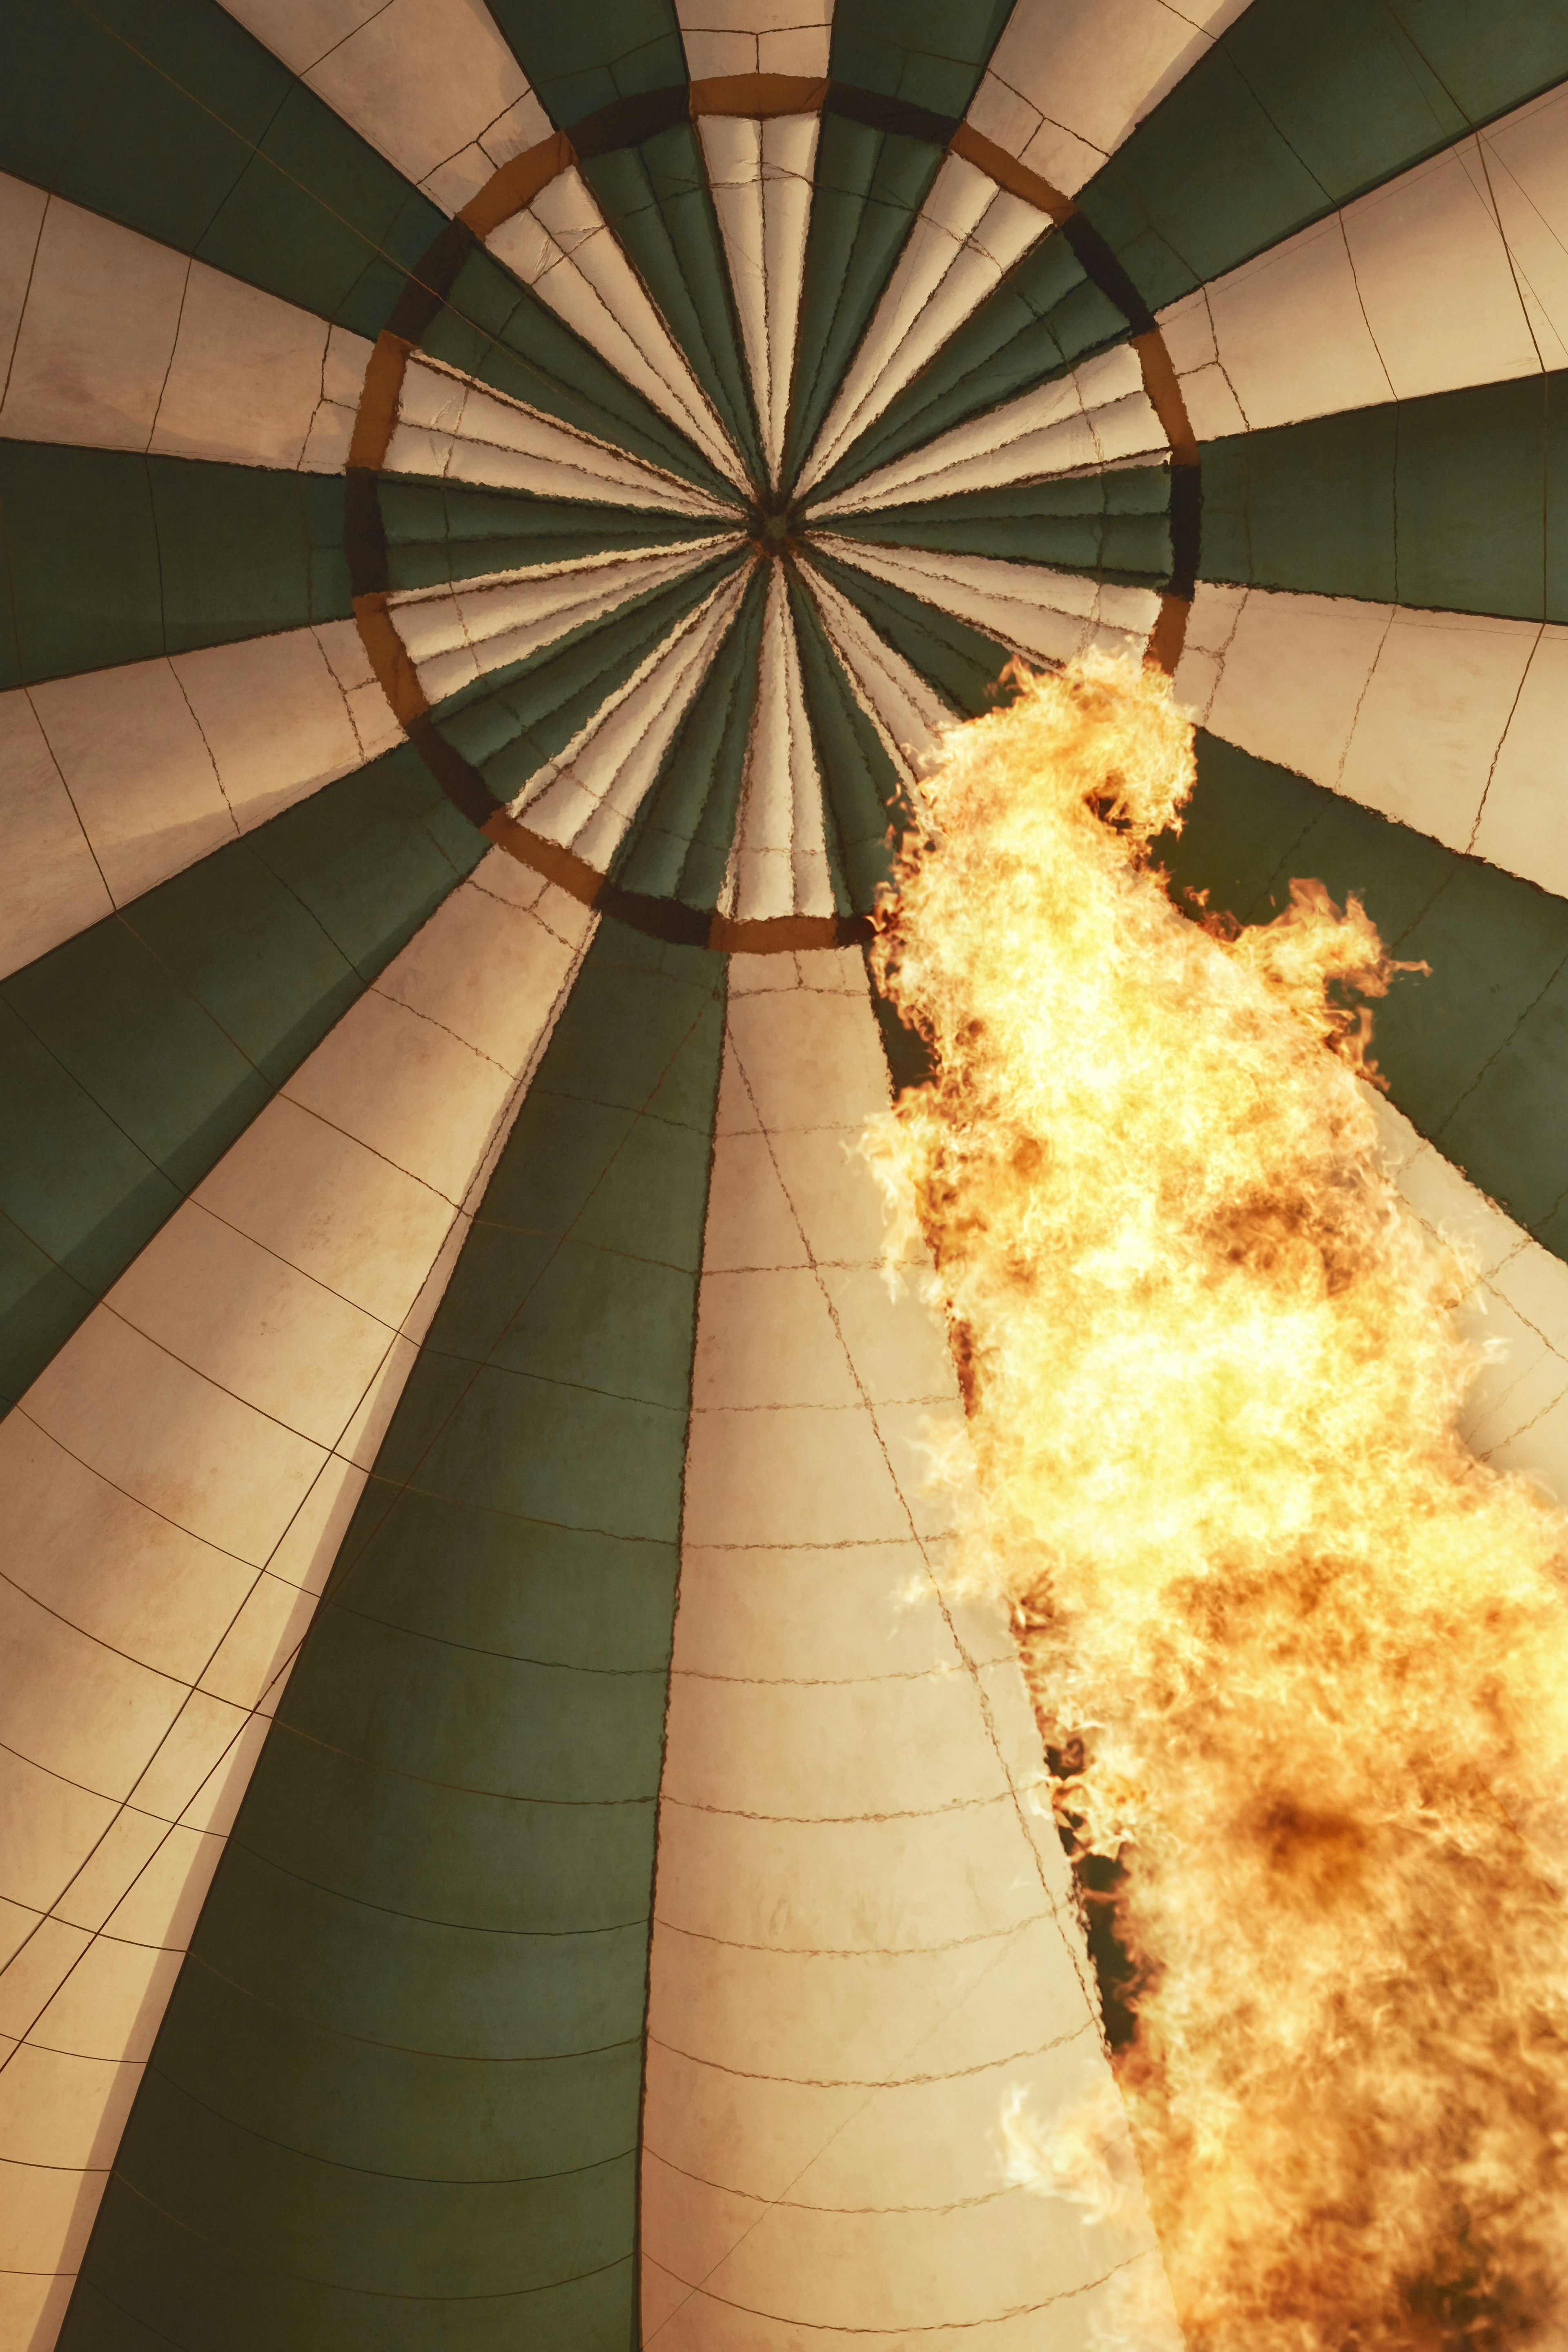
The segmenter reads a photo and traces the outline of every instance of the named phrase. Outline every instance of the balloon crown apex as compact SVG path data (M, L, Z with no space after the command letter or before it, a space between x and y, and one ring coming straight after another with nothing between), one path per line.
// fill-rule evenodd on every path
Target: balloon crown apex
M763 553L781 556L800 535L804 517L800 503L783 491L770 489L753 497L748 524L749 534Z

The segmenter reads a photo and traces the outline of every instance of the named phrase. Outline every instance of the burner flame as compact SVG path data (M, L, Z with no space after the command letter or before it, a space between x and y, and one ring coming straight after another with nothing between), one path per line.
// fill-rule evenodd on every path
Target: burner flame
M1369 1091L1369 1011L1397 973L1363 909L1300 882L1278 920L1247 930L1177 911L1149 845L1179 818L1194 776L1192 738L1160 673L1094 657L1049 677L1015 673L1011 701L950 734L925 789L936 835L906 843L874 954L882 988L931 1044L936 1073L875 1127L866 1145L894 1207L889 1263L916 1227L928 1243L965 1386L977 1497L963 1542L965 1575L1010 1599L1056 1780L1058 1826L1125 1968L1106 2011L1119 2081L1189 2352L1479 2352L1568 2344L1568 1916L1563 1896L1568 1651L1562 1517L1525 1482L1477 1461L1458 1433L1476 1356L1455 1324L1474 1272L1425 1233L1382 1169ZM1103 2116L1034 2121L1014 2103L1003 2123L1011 2178L1090 2207L1120 2195ZM1155 2315L1124 2307L1119 2342L1161 2341Z

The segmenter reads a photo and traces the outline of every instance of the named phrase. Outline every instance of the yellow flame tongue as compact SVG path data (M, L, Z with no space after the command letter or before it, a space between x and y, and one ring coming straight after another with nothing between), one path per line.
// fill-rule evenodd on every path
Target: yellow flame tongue
M1525 1486L1475 1461L1455 1427L1471 1364L1451 1318L1470 1271L1431 1244L1382 1171L1363 1078L1366 1024L1341 999L1384 992L1390 971L1370 922L1303 885L1279 921L1226 939L1173 909L1145 845L1178 817L1192 779L1191 735L1158 672L1096 660L1019 686L1010 705L952 733L927 790L936 837L907 847L876 952L884 988L932 1042L937 1069L868 1139L899 1217L922 1228L966 1367L981 1505L966 1538L966 1572L1012 1597L1047 1738L1085 1746L1068 1801L1081 1844L1124 1855L1120 1930L1141 1965L1136 2037L1118 2070L1191 2352L1333 2352L1568 2344L1568 1919L1545 1831L1568 1765L1568 1619L1561 1591L1562 1522ZM1061 2187L1047 2149L1038 2184Z

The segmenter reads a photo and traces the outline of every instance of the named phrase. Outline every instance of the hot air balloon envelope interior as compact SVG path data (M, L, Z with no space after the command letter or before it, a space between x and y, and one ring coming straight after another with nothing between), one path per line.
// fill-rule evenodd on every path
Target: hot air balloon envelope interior
M3 1782L0 2352L1548 2352L1568 2313L1562 1528L1568 1470L1568 0L13 0L0 32L0 776Z

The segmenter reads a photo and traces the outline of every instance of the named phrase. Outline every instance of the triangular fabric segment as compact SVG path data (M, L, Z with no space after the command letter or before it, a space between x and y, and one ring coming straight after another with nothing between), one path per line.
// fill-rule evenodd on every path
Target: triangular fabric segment
M737 619L721 643L664 755L658 776L626 834L611 868L615 879L628 889L674 898L697 908L716 910L724 885L742 793L769 577L760 565L752 571Z
M1076 1943L1066 1860L1040 1805L1045 1766L1009 1631L998 1608L955 1595L945 1578L953 1496L931 1491L923 1440L962 1420L945 1335L910 1280L889 1295L879 1188L858 1142L889 1099L889 1073L858 955L735 958L699 1316L677 1622L659 1830L644 2135L644 2342L719 2347L745 2342L736 2314L787 2314L756 2343L966 2340L1030 2348L1086 2340L1131 2263L1158 2262L1146 2216L1136 2207L1058 2237L1040 2230L1034 2200L997 2193L994 2150L995 2080L1037 2086L1043 2105L1110 2078ZM794 2176L780 2195L783 2134Z
M420 481L405 475L382 478L378 499L387 551L387 588L395 593L457 581L525 570L534 564L556 565L616 551L687 548L734 530L733 516L674 514L642 507L618 507L594 501L532 497L528 491Z
M825 547L813 547L813 564L861 612L878 632L963 716L977 715L987 707L1013 649L890 581L869 576L858 563L841 561Z
M0 1335L0 1400L14 1402L180 1203L474 866L488 845L448 803L412 748L405 745L233 842L15 974L0 987L7 1088L16 1114L5 1123L0 1244L8 1261Z
M1102 576L1112 582L1155 587L1166 581L1173 568L1169 480L1165 467L1132 467L1046 479L1027 486L967 492L944 499L905 502L865 515L840 515L835 528L845 539L874 544L920 548L941 554L978 556Z
M767 483L775 487L779 479L795 356L805 250L820 118L814 113L761 120L720 115L705 118L700 128L708 175L721 226L762 431Z
M8 782L6 856L0 866L1 971L14 971L396 744L402 736L353 622L343 621L59 678L0 697L0 758Z
M695 1303L723 1019L723 962L701 950L659 948L614 926L597 935L500 1157L384 1443L254 1774L126 2130L60 2346L97 2346L123 2313L154 2336L195 2328L243 2352L379 2352L430 2331L470 2349L632 2339L637 2158L657 1800L675 1592Z
M674 735L740 608L749 574L739 570L728 576L691 614L670 632L626 686L531 783L521 804L531 828L560 843L601 872L608 869L627 827L660 769Z
M1001 277L1034 246L1050 225L1047 215L1009 193L961 156L948 154L804 469L797 487L803 496L922 367L968 314L992 291Z
M1207 891L1209 907L1249 922L1268 919L1288 903L1292 876L1319 877L1338 903L1353 893L1401 960L1431 965L1430 975L1406 976L1378 1008L1375 1055L1395 1103L1473 1182L1560 1256L1568 1255L1562 1171L1568 1146L1568 1107L1559 1077L1562 1028L1568 1016L1568 903L1204 732L1198 735L1198 782L1182 834L1161 843L1160 855L1179 888Z
M538 653L564 636L682 577L710 560L716 550L700 543L640 554L603 556L560 564L543 565L521 576L506 571L453 590L389 600L402 642L414 659L422 691L435 704L476 680Z
M462 0L429 0L420 12L376 10L345 35L338 24L285 0L225 0L230 13L242 22L364 138L446 211L455 213L491 178L499 166L547 136L550 123L487 11L476 12Z
M1164 457L1168 438L1144 388L1139 354L1123 343L1006 404L969 421L865 477L837 496L810 501L813 522L841 514L873 511L904 503L1013 485L1143 457Z
M1218 737L1562 897L1568 897L1568 818L1560 790L1562 713L1568 692L1568 632L1556 626L1342 599L1199 585L1175 681L1175 693L1197 721Z
M899 613L909 628L943 631L944 614L980 648L989 640L998 661L1006 647L1032 663L1057 664L1096 646L1127 656L1140 655L1159 614L1160 599L1155 591L1034 565L843 541L826 533L814 537L815 570L825 571L869 612L878 596L875 582L891 593L879 600L886 614ZM948 681L961 708L971 708L953 677Z
M703 517L720 514L733 520L734 507L525 406L420 359L413 359L404 377L397 420L384 460L385 469L575 499L580 499Z
M890 878L893 850L916 816L903 778L835 653L815 607L797 581L791 580L790 606L798 647L804 694L823 775L827 859L836 891L854 912L869 913L879 888Z
M0 441L0 498L5 511L11 567L8 613L0 623L0 689L349 617L353 603L343 547L344 492L342 478L127 451Z
M569 131L617 101L643 99L681 89L688 70L679 22L671 0L604 0L594 7L542 12L529 0L494 0L489 10L553 122Z
M20 275L7 331L13 336L0 410L0 433L8 438L189 457L314 473L340 472L347 460L356 406L372 346L366 338L76 204L0 172L0 234Z
M829 582L818 563L802 566L800 576L816 605L830 645L854 686L858 699L872 715L908 785L953 714L951 705L867 620L864 614Z
M581 171L574 167L553 177L525 213L514 215L490 235L489 247L590 344L621 377L665 413L723 475L739 481L744 477L735 450L596 204Z
M445 740L479 769L490 791L500 803L514 802L544 764L560 754L617 688L626 684L663 641L744 559L734 555L709 560L664 586L628 599L607 618L584 621L539 651L501 667L450 696L431 714Z
M1458 612L1553 621L1568 620L1568 562L1551 526L1554 500L1542 492L1559 469L1568 369L1227 437L1204 448L1204 525L1200 572L1206 580Z
M835 908L825 839L824 781L803 686L800 651L783 567L771 566L753 712L745 761L745 775L721 907L742 920L775 919L794 913L830 915Z

